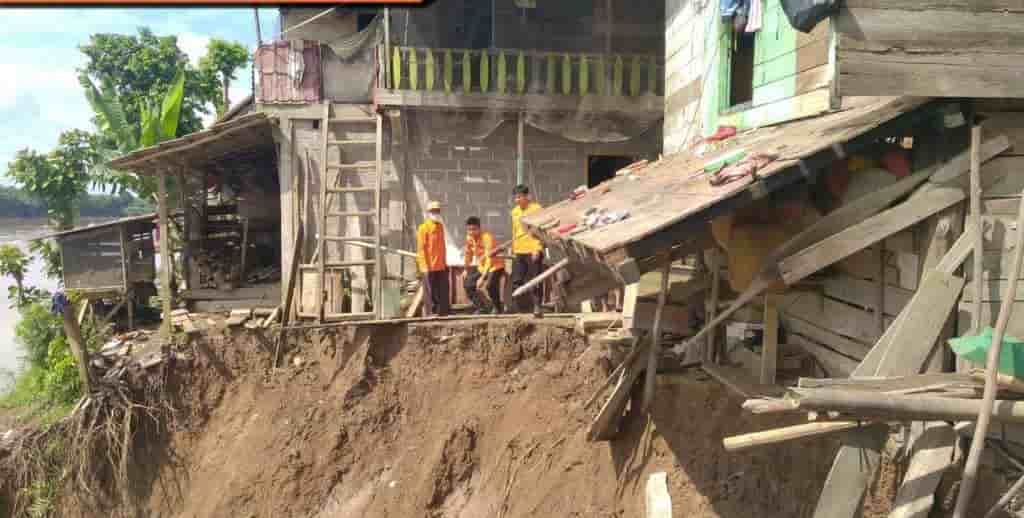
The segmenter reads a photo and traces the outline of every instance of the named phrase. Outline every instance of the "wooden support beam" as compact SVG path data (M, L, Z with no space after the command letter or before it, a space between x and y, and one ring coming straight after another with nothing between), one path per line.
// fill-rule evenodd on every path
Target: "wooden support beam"
M83 393L87 395L91 393L92 386L91 379L88 369L89 358L89 354L81 334L81 330L77 322L73 313L74 310L72 305L69 303L64 305L62 315L64 331L76 361L82 386ZM169 323L170 321L169 310L165 315L164 322Z
M962 421L975 419L984 408L983 400L919 395L904 395L892 393L856 390L794 388L791 390L799 396L795 399L800 410L823 411L837 411L855 418L862 418L907 421L927 420L932 421ZM1012 400L995 400L990 414L993 421L1004 423L1024 423L1024 401Z
M706 300L705 310L706 320L713 323L716 319L720 294L722 260L717 248L711 248L707 253L707 258L706 263L708 268L707 272L710 276L711 289ZM717 340L717 324L713 325L707 324L707 340L703 352L703 361L707 363L714 363L715 359L715 351Z
M643 353L648 346L646 341L640 341L636 348L644 348L625 363L615 388L589 429L588 436L588 441L599 441L612 439L617 431L616 423L621 416L626 406L631 389L633 385L646 368L644 360L646 357Z
M779 315L774 296L770 293L765 295L764 300L764 305L762 353L762 357L760 373L760 383L766 385L776 384L776 367L778 356L778 341Z
M157 179L158 189L158 221L160 256L160 294L162 310L161 335L166 339L170 338L172 332L170 315L172 306L172 296L170 284L173 264L173 255L170 244L169 235L169 213L167 187L167 174L162 171Z
M667 296L671 266L671 262L666 262L661 275L661 287L655 312L652 333L652 338L647 360L647 370L643 395L642 412L648 412L654 396L657 367L661 347L661 323Z
M936 188L921 196L913 198L891 209L884 211L796 253L780 261L779 268L784 281L791 285L824 268L840 260L920 221L964 199L965 195L960 188Z
M559 261L513 292L512 297L516 298L523 295L534 288L559 271L565 268L569 263L569 258L564 258Z

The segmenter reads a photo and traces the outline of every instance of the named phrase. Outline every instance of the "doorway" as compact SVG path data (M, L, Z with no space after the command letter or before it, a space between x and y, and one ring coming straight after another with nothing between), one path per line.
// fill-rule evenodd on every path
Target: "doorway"
M621 156L592 155L588 157L587 178L587 184L588 188L592 188L602 183L615 177L615 173L619 170L636 161L635 157Z

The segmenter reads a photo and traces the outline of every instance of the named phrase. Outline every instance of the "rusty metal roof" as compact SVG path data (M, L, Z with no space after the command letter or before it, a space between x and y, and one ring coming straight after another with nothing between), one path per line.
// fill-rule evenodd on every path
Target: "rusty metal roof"
M179 170L186 164L193 169L200 169L207 165L224 161L273 160L276 147L273 140L271 119L264 113L257 112L244 115L193 133L124 155L110 162L109 166L116 169L133 171L143 175L157 174L162 171Z

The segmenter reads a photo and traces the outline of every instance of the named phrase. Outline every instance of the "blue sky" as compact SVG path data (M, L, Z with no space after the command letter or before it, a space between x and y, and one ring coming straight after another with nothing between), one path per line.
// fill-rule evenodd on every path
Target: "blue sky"
M96 8L56 9L49 8L19 9L0 8L0 77L0 173L5 173L8 163L18 150L27 147L47 152L56 143L60 132L73 128L91 129L91 112L78 83L76 69L85 62L78 46L87 42L91 34L100 33L134 34L139 27L149 27L156 35L177 35L179 47L195 62L203 55L207 42L214 37L241 42L252 51L257 43L253 8L100 9ZM270 39L279 31L277 9L260 9L260 18L264 41ZM250 93L249 68L239 73L229 92L233 103ZM8 183L4 177L0 182Z

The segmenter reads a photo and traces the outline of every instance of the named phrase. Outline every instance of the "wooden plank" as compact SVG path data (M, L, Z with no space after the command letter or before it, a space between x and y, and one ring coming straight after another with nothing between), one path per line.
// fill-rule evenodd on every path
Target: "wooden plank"
M816 293L806 292L782 295L781 310L788 317L792 317L813 323L834 333L849 337L856 340L868 343L873 343L879 338L879 334L874 325L874 318L871 312L820 295ZM888 326L893 322L893 318L887 317L885 322Z
M964 286L964 280L960 277L933 270L928 274L906 310L907 316L906 320L900 323L892 340L893 345L882 358L877 373L882 376L904 375L907 366L923 365L950 315Z
M762 346L760 377L760 383L764 385L773 385L776 381L776 372L779 350L778 336L779 326L779 316L774 294L769 293L764 296L764 313L763 322L764 328Z
M768 396L780 396L785 392L782 388L774 385L758 384L744 368L704 363L700 366L704 371L736 395L745 399Z
M954 446L957 436L951 425L941 422L927 422L920 436L914 442L911 460L892 506L889 518L915 518L926 517L934 506L935 492L943 474L953 461Z
M635 346L644 348L631 358L628 365L624 365L618 381L613 391L592 423L588 433L588 441L604 441L613 439L617 431L615 425L625 409L633 385L645 370L644 366L646 357L645 353L647 345L646 341L641 341Z
M782 311L780 317L789 336L796 334L801 335L812 341L825 346L846 357L859 362L866 355L870 348L867 344L838 334L818 326L814 323L793 316Z
M663 307L663 319L661 323L662 332L680 335L688 335L694 332L693 325L692 310L691 306L684 306L668 304ZM652 330L654 326L654 317L657 307L657 302L639 301L636 305L635 316L631 325L631 329Z
M824 294L829 297L868 309L874 310L876 295L876 283L846 275L839 274L827 277L824 281ZM884 300L884 314L893 316L897 315L910 300L913 295L912 291L898 287L886 286Z
M962 190L955 188L938 188L922 196L911 199L790 256L779 262L781 274L787 284L793 284L817 271L875 243L894 233L904 229L939 211L963 200L965 195Z
M974 324L974 310L971 303L961 303L958 307L958 331L961 335L969 333ZM992 326L995 322L995 318L999 311L1000 302L983 302L981 309L981 320L979 324L982 328L988 326ZM1017 339L1024 339L1024 318L1011 318L1007 327L1006 333ZM1020 315L1024 314L1024 303L1018 302L1014 302L1013 310L1014 314Z
M848 376L853 372L857 365L857 361L849 358L832 350L832 349L799 334L792 333L786 336L788 342L799 346L814 358L830 377L841 377Z
M865 491L879 465L882 448L888 435L886 426L881 426L876 429L853 434L840 450L835 459L819 498L814 514L814 518L852 518L857 516ZM880 362L894 343L892 339L905 321L909 319L919 292L905 308L896 320L850 376L859 377L878 375L881 366L892 375L905 375L916 374L923 365L906 364L898 365L893 362L884 365ZM971 231L962 234L932 272L948 274L959 268L970 249ZM894 359L912 360L912 355L898 355Z
M863 250L853 254L846 258L836 263L835 269L843 274L866 281L873 281L879 270L879 259L878 255L870 250ZM890 264L886 264L885 269L885 279L888 286L900 287L900 272L896 267Z
M983 272L983 279L990 282L1006 279L1012 266L1013 255L1008 251L997 250L999 251L988 250L984 253L982 262ZM973 281L971 269L973 256L965 262L964 272L969 282Z
M720 125L732 125L743 129L769 125L800 118L823 114L831 109L831 93L828 87L810 91L797 96L783 99L765 104L743 111L720 116Z
M985 132L989 134L1001 134L1007 137L1012 147L1002 154L1005 156L1017 156L1024 155L1024 113L1016 112L986 112L978 114L984 119L984 124Z
M1000 13L1005 12L1021 12L1024 8L1024 3L1019 0L974 0L967 2L960 0L846 0L844 5L851 8L898 9L911 11L926 10L939 10L952 11L956 14L987 11Z
M982 289L982 302L998 302L1002 300L1010 283L1006 280L996 280L994 281L983 282ZM968 281L964 289L962 300L964 302L974 302L974 281ZM1015 301L1024 301L1024 280L1017 282L1017 291L1015 295Z
M648 353L647 370L641 408L643 412L648 412L654 396L657 366L661 348L661 339L663 315L667 297L668 285L671 269L671 262L667 262L664 266L661 276L661 288L655 310L651 336L652 344Z
M1006 53L1013 53L1024 44L1024 13L1018 12L967 11L945 10L877 8L844 6L840 9L836 18L836 32L860 41L885 42L904 44L907 49L924 48L960 49L973 48L989 50L1002 50Z
M1011 97L1019 94L1016 84L1024 70L1020 62L1024 53L1009 54L1004 56L971 49L948 54L907 51L896 47L888 47L883 51L861 51L849 49L846 44L839 53L838 68L840 72L838 84L840 95L897 95L930 96ZM886 56L884 61L877 58L881 53ZM848 42L850 38L840 38L841 42ZM964 56L953 57L956 53Z
M706 253L707 258L706 263L711 280L711 289L706 300L705 307L705 312L706 318L709 322L715 319L717 315L721 285L721 279L722 259L721 255L717 249L713 248ZM717 326L712 326L707 333L707 338L704 348L703 358L706 363L712 363L714 360L717 341Z
M997 180L987 182L982 193L986 198L1001 197L1018 197L1024 188L1024 182L1021 178L1020 172L1024 169L1024 156L1000 156L983 165L982 172L987 178L993 178Z

